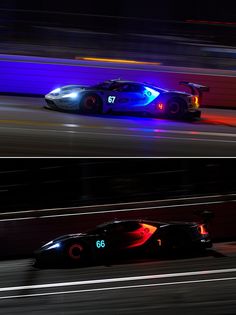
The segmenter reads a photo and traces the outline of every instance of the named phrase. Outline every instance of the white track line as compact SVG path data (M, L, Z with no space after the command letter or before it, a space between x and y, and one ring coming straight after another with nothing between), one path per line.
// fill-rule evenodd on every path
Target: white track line
M73 286L89 285L94 284L102 284L107 283L126 282L133 281L148 280L161 279L177 277L196 276L198 275L203 276L214 274L229 273L236 273L236 267L231 269L206 270L204 271L185 272L179 273L164 274L152 275L141 276L127 277L117 278L99 279L89 280L69 282L51 283L42 284L36 285L18 286L10 287L4 287L0 288L0 292L14 291L19 290L25 290L38 289L53 288Z
M192 284L201 283L213 282L222 281L229 281L236 280L236 277L231 277L229 278L222 278L204 279L196 280L182 281L174 282L160 283L141 285L124 286L114 287L97 288L93 289L87 289L68 291L51 292L45 293L28 294L18 295L0 297L0 300L8 299L23 298L31 297L50 296L55 295L70 294L90 292L105 291L117 290L130 289L138 288L151 287L165 286L176 285Z

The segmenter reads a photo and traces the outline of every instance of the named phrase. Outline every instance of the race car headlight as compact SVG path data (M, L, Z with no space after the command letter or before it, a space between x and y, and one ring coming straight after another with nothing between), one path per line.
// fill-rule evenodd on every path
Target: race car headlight
M51 245L48 247L47 246L47 250L54 249L55 248L59 248L60 247L60 243L58 242L56 243L55 243Z
M61 97L66 97L69 98L67 97L72 98L77 98L78 94L77 92L71 92L73 93L66 94Z
M61 90L60 88L58 88L54 89L54 90L49 93L51 94L59 94Z

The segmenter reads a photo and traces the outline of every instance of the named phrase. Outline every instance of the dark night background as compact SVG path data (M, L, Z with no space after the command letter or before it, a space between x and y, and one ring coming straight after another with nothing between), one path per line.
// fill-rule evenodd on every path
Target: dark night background
M39 1L10 0L6 1L1 1L0 8L13 9L41 10L60 11L84 14L90 14L122 16L151 18L156 19L176 20L195 19L235 22L236 22L235 1L189 1L185 0L179 1L168 0L162 1L155 0L141 1L127 0L111 1L98 1L94 0L78 1L74 1L70 0L66 1L56 1L52 0L48 1L44 0Z
M1 159L0 172L0 212L56 207L73 206L104 203L159 199L216 194L225 195L235 192L236 177L235 160L231 159Z
M167 0L163 1L155 0L140 1L128 0L111 1L106 0L102 1L92 0L80 1L71 0L65 1L45 0L40 1L10 0L0 2L0 36L1 40L0 53L18 54L73 59L77 56L92 56L106 58L119 58L135 60L160 62L164 65L171 66L226 69L235 69L235 53L222 49L226 46L232 49L236 44L236 13L234 1L190 1L185 0L179 1ZM217 44L219 49L215 51Z

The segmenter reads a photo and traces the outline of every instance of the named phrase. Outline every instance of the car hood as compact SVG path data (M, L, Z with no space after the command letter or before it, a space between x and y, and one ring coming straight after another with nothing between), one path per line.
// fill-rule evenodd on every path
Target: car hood
M66 85L68 86L63 86L50 92L49 93L48 95L55 97L62 97L64 95L71 94L69 93L78 92L76 93L83 91L87 88L86 86L78 85Z
M65 94L76 91L85 90L83 89L87 88L87 86L77 85L66 85L68 86L64 86L60 88L60 94Z
M41 249L46 249L56 243L61 242L67 241L67 240L75 238L79 238L82 237L80 238L87 236L87 234L85 233L77 233L75 234L68 234L60 236L42 245Z

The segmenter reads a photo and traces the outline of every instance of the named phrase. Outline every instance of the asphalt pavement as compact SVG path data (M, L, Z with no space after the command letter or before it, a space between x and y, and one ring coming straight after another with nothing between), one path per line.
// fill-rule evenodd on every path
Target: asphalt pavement
M182 156L191 157L215 157L236 156L236 111L232 110L208 109L202 109L202 120L194 122L126 116L89 116L50 111L43 108L44 102L42 98L0 96L0 130L1 134L0 145L0 156L26 157L37 156L58 156L65 157L69 156L80 157L174 157Z
M179 313L190 314L212 314L217 315L228 314L235 314L236 304L236 243L219 243L203 257L190 258L171 260L148 261L144 260L134 261L106 266L97 266L80 268L50 269L37 269L32 266L32 260L0 261L0 306L2 314L112 314L175 314Z

